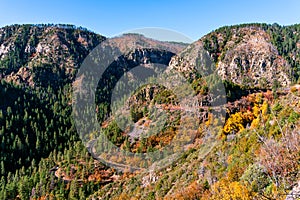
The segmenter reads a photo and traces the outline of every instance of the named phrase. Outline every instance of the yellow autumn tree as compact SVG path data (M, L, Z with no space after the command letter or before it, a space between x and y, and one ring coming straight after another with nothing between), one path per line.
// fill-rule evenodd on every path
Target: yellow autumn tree
M261 111L262 117L264 121L267 121L268 117L268 116L270 113L270 106L268 102L266 101L265 100L261 107Z
M242 112L238 112L231 115L227 120L224 126L223 131L225 134L229 134L234 132L236 133L244 129L246 124L251 122L253 119L254 118L252 113L249 111L243 113Z
M230 182L226 180L221 180L213 185L212 188L212 195L210 199L213 200L248 200L252 199L253 196L252 196L250 191L247 188L247 187L238 182Z
M243 126L243 121L242 114L241 112L237 112L237 113L231 115L226 122L224 127L223 129L225 133L225 134L229 134L233 132L237 132L245 128Z
M270 112L270 106L268 102L266 101L264 101L262 105L255 103L254 107L252 108L254 117L255 119L252 121L251 126L253 128L255 128L259 126L261 121L264 120L262 121L266 122L269 116Z

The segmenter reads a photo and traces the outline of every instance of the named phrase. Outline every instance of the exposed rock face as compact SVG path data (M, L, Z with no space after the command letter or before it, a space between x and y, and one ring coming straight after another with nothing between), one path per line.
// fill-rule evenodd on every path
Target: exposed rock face
M32 73L29 68L23 67L22 67L17 71L19 72L12 72L10 75L6 76L6 80L9 82L12 82L19 85L22 84L27 84L32 87L36 86L35 85L35 82L34 84Z
M78 67L90 51L102 41L106 38L83 29L65 25L56 26L52 25L14 25L0 28L0 74L8 81L17 84L22 84L34 86L33 77L36 71L46 69L52 73L60 72L68 77L71 78L74 69Z
M283 86L290 85L290 79L288 74L290 73L290 66L278 53L277 49L271 43L269 37L266 32L260 30L256 30L250 34L250 30L245 28L239 31L245 34L238 43L229 42L225 47L227 50L224 54L224 58L218 62L218 74L224 79L230 80L234 83L241 85L247 85L253 87L271 87L275 79Z
M244 86L260 88L271 88L275 80L282 86L288 86L291 82L291 66L278 52L277 48L271 43L270 34L258 27L252 26L248 27L240 27L230 28L225 31L216 31L209 34L200 39L209 53L212 59L216 62L217 72L223 80L227 80L239 85Z
M187 78L194 78L198 75L204 76L211 75L216 70L215 65L209 55L207 51L204 49L203 44L201 41L196 41L185 49L178 55L173 57L170 62L170 68L182 73Z
M52 26L43 25L39 26L29 25L16 25L5 27L0 29L0 56L1 60L7 58L12 52L16 53L20 53L20 59L24 62L38 61L42 62L48 60L44 57L51 57L55 61L59 61L59 64L65 64L66 59L73 59L73 65L76 65L78 61L86 56L88 52L106 38L99 35L82 29L78 29L74 27Z
M173 55L174 57L174 53L162 50L156 49L149 49L145 48L143 49L137 49L133 52L130 52L127 56L126 54L126 59L129 61L133 61L136 65L140 64L159 63L159 64L168 65Z
M230 81L236 84L253 88L271 88L274 81L278 81L283 86L288 86L291 82L291 78L289 75L291 72L291 67L287 61L282 57L279 54L275 46L273 46L267 33L257 28L244 28L237 30L232 30L232 36L226 43L223 34L215 34L214 36L218 43L225 43L222 47L218 47L220 52L210 52L206 51L203 42L207 38L212 37L210 34L198 41L190 45L177 56L173 57L170 63L171 68L175 69L185 74L186 76L191 78L198 74L206 76L212 74L213 74L215 70L221 79ZM212 59L216 56L216 64Z

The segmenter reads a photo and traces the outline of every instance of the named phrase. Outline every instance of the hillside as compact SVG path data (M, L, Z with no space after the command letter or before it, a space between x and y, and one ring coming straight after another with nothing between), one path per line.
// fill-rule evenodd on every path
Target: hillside
M156 41L137 34L128 34L110 39L82 28L69 25L53 25L14 25L0 28L0 141L1 145L0 168L0 199L264 199L296 199L297 195L288 194L292 192L299 193L299 185L300 137L298 129L300 125L300 91L298 86L300 70L299 50L300 46L300 25L285 26L261 24L249 24L223 27L212 32L189 45L180 43ZM125 54L117 58L105 71L98 84L95 100L97 119L105 135L116 146L129 154L143 154L159 152L161 157L165 156L163 149L175 140L178 144L170 147L173 152L179 145L185 151L169 165L160 168L155 159L141 162L137 156L126 158L119 157L113 152L98 154L106 143L96 139L97 133L87 133L88 143L83 142L76 130L76 126L88 131L89 120L77 125L72 115L74 111L74 89L85 79L95 79L92 68L91 75L76 77L76 74L87 55L97 46L109 40L115 42ZM119 119L112 115L111 100L112 91L121 78L130 83L118 85L119 90L130 85L134 86L140 74L135 74L134 68L141 65L143 70L150 74L160 72L163 68L156 68L154 64L165 65L170 76L167 86L179 84L175 91L157 84L151 84L140 87L127 101L121 116L129 113L133 121L126 129L121 129ZM189 87L193 90L196 102L189 107ZM193 136L187 138L180 134L184 122L185 133ZM110 161L107 166L99 161L101 156ZM191 87L181 84L180 74ZM83 113L94 113L93 108L86 108ZM164 118L163 124L155 123ZM137 164L129 167L125 163ZM146 78L154 80L150 75ZM127 121L120 121L126 125Z
M246 85L252 87L259 87L270 88L275 82L283 86L288 85L292 82L297 82L299 75L299 59L297 55L299 54L299 25L297 25L282 27L277 24L270 25L264 24L247 24L245 25L228 27L224 27L216 30L200 39L204 46L209 52L212 57L217 64L218 68L218 72L221 77L225 79L229 79L233 82L240 85Z

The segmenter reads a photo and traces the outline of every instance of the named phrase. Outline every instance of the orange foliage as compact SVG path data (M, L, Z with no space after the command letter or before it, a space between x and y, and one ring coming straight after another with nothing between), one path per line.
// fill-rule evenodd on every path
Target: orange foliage
M165 199L183 200L186 199L207 199L209 196L209 191L206 189L200 184L196 181L194 181L187 187L180 190L176 193L171 196L165 197Z

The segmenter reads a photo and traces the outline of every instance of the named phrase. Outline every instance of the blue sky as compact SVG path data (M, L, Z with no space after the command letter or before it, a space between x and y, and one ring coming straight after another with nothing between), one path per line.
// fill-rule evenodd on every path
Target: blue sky
M67 23L85 27L93 31L101 34L110 37L125 31L138 28L149 27L155 27L171 29L180 32L195 41L205 34L221 26L253 22L261 22L272 23L276 22L282 25L286 25L300 23L300 0L251 0L247 1L219 0L212 1L192 0L152 0L144 1L140 0L122 1L105 1L101 0L97 1L59 0L53 0L49 1L37 0L26 1L22 0L0 0L0 26L24 23Z

